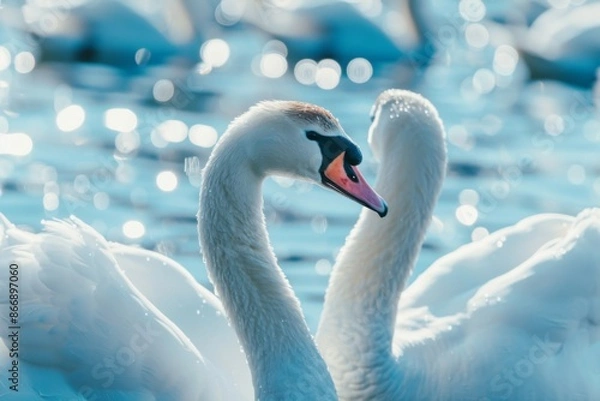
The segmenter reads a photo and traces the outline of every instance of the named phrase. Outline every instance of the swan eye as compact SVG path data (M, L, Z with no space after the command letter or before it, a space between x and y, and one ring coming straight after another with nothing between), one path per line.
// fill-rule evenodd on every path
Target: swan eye
M313 131L307 131L306 133L306 137L310 140L317 140L320 135L317 132Z

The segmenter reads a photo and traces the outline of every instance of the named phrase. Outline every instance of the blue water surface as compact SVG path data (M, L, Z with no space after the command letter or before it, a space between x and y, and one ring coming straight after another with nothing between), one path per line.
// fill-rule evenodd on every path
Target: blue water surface
M270 78L257 74L254 57L269 39L247 27L217 33L231 47L229 61L207 73L173 62L140 66L136 71L81 61L60 60L38 63L31 72L19 73L11 66L0 72L0 133L26 133L34 145L26 155L17 156L0 152L0 211L16 224L39 231L41 220L75 214L111 240L137 245L164 253L184 265L203 285L210 287L199 251L195 217L198 205L198 182L184 173L185 158L196 156L204 164L211 150L190 142L191 127L199 123L208 139L211 126L220 135L231 120L259 100L290 99L312 102L330 109L364 152L363 174L372 182L377 168L368 148L369 111L378 94L389 87L403 87L422 93L437 106L448 133L449 170L430 230L412 279L437 258L468 242L529 215L544 212L577 213L581 208L598 205L600 198L598 150L600 139L600 118L593 104L591 91L552 82L529 82L521 62L507 77L494 72L494 47L474 48L458 35L454 44L441 49L428 66L399 69L394 65L375 65L375 74L365 83L354 83L343 73L339 84L331 90L299 83L293 73L293 60L282 77ZM296 181L269 179L265 184L265 210L273 247L303 306L311 329L315 330L334 257L361 210L359 206L327 190ZM133 135L107 128L106 111L117 108L129 110L137 117ZM177 177L176 187L169 192L158 187L157 175L169 171ZM182 139L161 140L160 128L165 126L184 132ZM170 101L160 101L161 81L175 92ZM166 185L173 184L172 175L165 175ZM145 231L138 238L140 222Z

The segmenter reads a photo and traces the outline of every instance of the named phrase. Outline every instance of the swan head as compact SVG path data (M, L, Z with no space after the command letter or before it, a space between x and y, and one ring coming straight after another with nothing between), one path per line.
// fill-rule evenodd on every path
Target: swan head
M227 135L245 138L246 154L250 160L250 166L257 175L263 177L270 174L289 176L314 182L340 193L376 212L382 217L387 213L387 204L371 187L365 180L357 167L362 162L362 154L358 146L350 139L334 116L328 110L312 104L294 101L265 101L254 106L247 112L234 120Z
M445 131L441 120L436 109L431 102L420 95L407 90L389 89L379 95L371 111L371 117L372 123L369 130L368 142L376 159L381 161L386 153L403 151L403 156L411 155L419 159L423 163L431 165L440 165L445 169L446 158ZM436 162L432 163L428 158L434 158Z

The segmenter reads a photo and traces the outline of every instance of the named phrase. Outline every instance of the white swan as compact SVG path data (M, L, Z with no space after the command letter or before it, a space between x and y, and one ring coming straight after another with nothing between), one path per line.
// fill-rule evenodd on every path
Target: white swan
M515 33L516 44L529 68L533 79L547 79L558 80L584 87L591 87L597 79L596 72L600 67L600 2L591 2L569 9L550 9L541 14L533 23L530 28Z
M201 313L221 310L220 303L173 262L156 254L109 243L90 227L73 217L67 221L45 222L42 234L31 234L17 228L2 216L0 220L0 264L18 264L20 304L19 317L21 393L31 394L30 399L81 399L232 400L253 398L229 382L227 363L220 360L222 353L212 350L215 359L209 359L210 347L218 346L219 339L206 345L197 339L193 344L186 335L203 334L200 327L185 325L177 304L196 297L196 305L207 299L208 306ZM263 102L234 121L215 148L205 170L199 217L199 232L210 275L246 351L252 373L255 396L261 400L336 400L333 383L308 331L299 304L281 271L269 246L262 210L261 183L267 174L285 174L322 183L383 214L388 210L385 204L368 186L355 166L361 159L360 151L347 137L335 118L322 108L298 102ZM2 269L0 277L4 290L0 296L3 340L7 347L11 346L8 309L9 269ZM177 288L165 288L178 299L169 299L148 288L157 282L143 278L144 261L165 286L181 284L182 297ZM1 360L3 369L10 367L13 359L4 353ZM0 394L14 395L4 382ZM211 319L227 331L223 320ZM214 327L205 325L204 339ZM229 353L234 356L240 347L235 344Z
M337 259L326 295L324 309L316 339L342 400L474 400L600 400L600 341L600 282L600 210L588 210L575 217L547 214L533 216L476 242L464 246L437 261L400 295L420 249L444 175L446 160L443 126L434 107L424 98L407 91L391 90L380 95L374 108L374 120L369 137L374 153L381 163L375 189L393 202L389 216L380 221L363 212Z
M345 65L355 57L364 57L376 65L383 62L394 63L402 62L417 65L427 64L434 51L433 43L429 43L428 27L421 2L413 0L401 1L393 10L376 11L381 4L362 4L340 0L323 2L305 1L272 4L256 2L247 4L244 18L265 32L283 41L287 45L290 59L297 60L305 58L317 59L331 58Z

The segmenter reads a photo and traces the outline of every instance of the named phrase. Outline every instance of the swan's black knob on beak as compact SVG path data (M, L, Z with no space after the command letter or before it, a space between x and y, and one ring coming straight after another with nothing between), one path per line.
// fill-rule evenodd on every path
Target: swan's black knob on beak
M319 170L324 185L341 193L353 200L375 211L382 217L386 215L388 210L386 202L374 191L364 179L356 166L362 162L362 154L358 146L348 139L341 136L325 136L309 130L306 134L308 139L316 141L320 148L323 157L321 166Z

